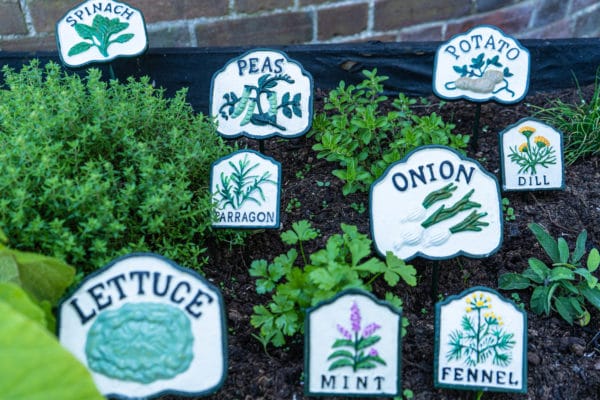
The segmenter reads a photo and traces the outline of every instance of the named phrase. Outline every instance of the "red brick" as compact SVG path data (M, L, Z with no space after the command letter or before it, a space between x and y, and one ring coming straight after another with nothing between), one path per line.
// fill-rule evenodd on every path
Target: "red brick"
M499 10L495 12L480 15L476 15L458 22L448 24L445 37L447 39L457 34L461 34L478 25L485 24L496 26L507 34L512 35L526 31L530 19L533 12L533 4L529 3L524 4Z
M347 36L359 33L367 29L368 19L368 4L357 4L352 5L323 9L318 11L318 40L327 40L337 36Z
M19 2L16 0L0 0L0 35L13 34L27 34L27 28L22 11L21 10Z
M376 35L367 37L359 38L355 38L341 39L340 42L343 43L358 43L381 42L397 42L397 35L387 34L383 34L381 35Z
M397 29L426 22L440 21L453 18L461 17L470 13L471 9L471 0L448 0L444 1L434 0L382 0L375 3L375 30L381 31Z
M292 12L267 16L230 20L226 20L205 24L197 25L196 32L198 46L220 46L273 45L298 44L312 41L312 19L308 13L300 12Z
M190 32L186 24L185 26L170 26L166 28L148 32L148 37L149 47L157 48L162 47L187 47L192 46Z
M60 19L70 10L82 2L79 0L29 0L28 2L31 18L36 32L54 32L56 23Z
M414 42L433 41L439 41L443 40L442 24L433 26L429 25L422 27L418 27L405 29L400 32L398 39L400 41L410 41Z
M486 12L512 5L515 1L507 0L476 0L475 8L478 13Z
M573 32L572 25L573 25L569 19L566 18L555 22L541 27L540 28L531 30L524 33L519 34L519 39L551 39L566 38L573 37Z
M293 0L265 0L261 1L251 0L236 0L235 5L235 10L240 13L255 13L261 11L268 11L272 10L285 8L293 6Z
M578 15L575 21L574 32L575 37L600 37L600 27L599 23L600 19L600 7L597 7L588 13Z
M36 51L56 51L57 49L55 37L54 35L46 35L48 36L29 37L0 41L0 50L5 51L25 52Z
M229 6L228 1L222 0L131 0L127 0L126 3L138 9L143 13L145 21L148 23L160 21L167 21L185 19L190 19L204 17L213 17L227 15L229 11Z
M534 15L535 15L534 24L532 28L544 26L552 23L561 19L566 16L567 11L569 3L563 0L543 0L538 2Z

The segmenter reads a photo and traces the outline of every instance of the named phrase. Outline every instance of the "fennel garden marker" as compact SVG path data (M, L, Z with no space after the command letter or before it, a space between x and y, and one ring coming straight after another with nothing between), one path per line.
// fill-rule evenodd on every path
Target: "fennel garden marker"
M348 289L333 298L307 310L305 322L305 394L310 395L324 395L374 397L392 397L401 395L401 328L402 312L387 303L378 300L370 293L356 289Z
M220 70L214 74L211 82L210 113L217 121L219 134L226 138L232 138L243 135L256 139L262 139L274 136L289 138L301 136L311 128L313 109L313 78L299 63L291 59L284 53L276 50L259 49L251 51L231 60Z
M141 11L122 2L112 0L100 1L88 0L68 11L56 24L56 35L59 55L63 63L69 67L79 67L94 62L109 62L118 57L128 57L140 55L146 51L148 44L145 21Z
M527 321L525 312L493 290L485 287L474 287L436 304L435 348L434 363L434 386L438 387L460 389L527 393Z
M213 223L214 227L259 228L279 228L281 175L281 163L252 150L241 150L218 160L212 165L210 186L215 206L215 219Z
M517 191L522 190L541 190L564 189L563 142L562 133L552 127L532 118L526 118L500 132L499 137L503 182L503 190Z
M104 396L137 399L168 393L174 393L195 396L213 393L223 384L227 369L227 333L223 301L220 292L203 277L193 271L181 267L161 256L147 253L134 253L118 259L85 279L74 292L59 303L58 332L60 343L70 351L89 369L98 388Z
M496 178L485 170L478 162L465 157L449 147L431 145L421 147L410 153L402 160L391 165L371 187L370 199L371 228L376 250L383 255L390 251L403 260L419 256L434 260L446 259L459 255L474 257L486 257L499 249L502 241L503 224L500 193Z

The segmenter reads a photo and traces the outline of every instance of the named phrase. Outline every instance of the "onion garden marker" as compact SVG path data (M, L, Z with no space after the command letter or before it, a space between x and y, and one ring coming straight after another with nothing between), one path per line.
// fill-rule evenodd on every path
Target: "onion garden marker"
M436 304L435 350L434 363L434 383L435 387L485 391L494 391L527 393L527 321L525 312L493 290L485 287L474 287Z
M220 292L201 276L193 271L182 268L166 258L153 254L137 253L120 258L84 280L74 293L60 302L58 320L58 334L61 344L73 353L91 372L98 389L104 396L136 399L172 393L196 396L215 392L223 385L227 369L227 333L223 301Z
M281 173L281 166L279 162L251 150L240 150L226 157L221 158L212 165L210 186L215 206L215 220L212 226L219 227L258 228L279 228Z
M94 62L105 63L113 60L118 57L128 57L137 56L145 52L148 46L148 41L143 14L137 9L119 1L97 1L89 0L68 11L56 24L56 33L59 55L63 63L69 67L78 67ZM111 66L111 77L114 78L114 73Z
M388 304L378 300L368 292L356 289L348 289L335 297L308 310L305 321L305 393L310 396L315 395L375 397L386 397L401 396L401 328L402 312Z
M530 190L543 190L564 189L563 137L561 132L542 122L532 118L526 118L500 132L499 137L503 182L503 190L515 191Z
M441 45L436 52L434 61L433 90L436 95L447 100L464 99L477 103L473 134L472 146L477 147L477 141L479 133L479 119L482 102L493 100L505 104L511 104L519 102L526 96L529 84L530 64L530 52L515 39L507 35L495 26L481 25L474 28L465 33L454 36L447 42Z

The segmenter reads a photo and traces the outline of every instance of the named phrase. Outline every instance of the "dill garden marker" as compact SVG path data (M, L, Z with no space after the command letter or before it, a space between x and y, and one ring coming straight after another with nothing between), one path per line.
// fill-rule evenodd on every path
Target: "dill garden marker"
M348 289L333 298L307 310L305 322L305 393L310 396L315 395L377 397L386 397L401 396L401 326L402 315L401 311L384 302L379 301L370 293L356 289Z
M434 387L486 391L494 391L527 393L527 321L525 312L493 290L483 287L474 287L436 304Z
M437 49L434 62L433 89L434 93L441 98L449 100L464 99L477 103L476 113L474 121L472 146L476 147L479 130L479 122L481 103L492 100L506 104L513 104L519 102L526 96L529 84L530 64L530 52L515 39L507 35L495 26L480 25L465 33L454 36L448 42L444 43Z
M119 1L100 1L88 0L67 12L56 24L56 35L59 55L63 63L69 67L79 67L94 62L105 63L113 60L118 57L130 57L139 55L145 52L148 46L148 41L143 14L139 10Z
M210 186L215 206L215 219L212 226L219 227L254 228L279 228L281 174L281 163L252 150L241 150L218 160L212 165L211 172Z
M194 271L182 268L166 258L154 254L136 253L118 259L94 274L88 276L70 296L62 300L59 306L58 334L61 344L89 369L100 392L107 397L137 399L172 393L194 396L214 393L223 385L227 369L227 333L222 296L215 287Z
M524 190L541 190L564 189L563 140L561 132L533 118L526 118L500 132L499 137L503 182L503 190L517 191Z

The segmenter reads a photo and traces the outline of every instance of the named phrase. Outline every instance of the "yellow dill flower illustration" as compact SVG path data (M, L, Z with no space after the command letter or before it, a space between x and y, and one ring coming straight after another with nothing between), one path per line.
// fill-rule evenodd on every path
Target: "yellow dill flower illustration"
M536 131L536 129L530 126L525 125L520 128L519 127L519 132L528 138Z
M535 136L533 140L536 145L541 148L544 147L549 147L550 145L550 143L548 139L543 136Z
M521 152L527 152L528 150L528 146L526 142L522 143L518 148L518 151Z

